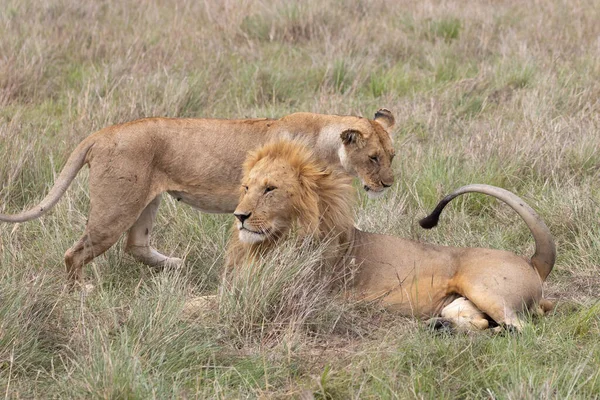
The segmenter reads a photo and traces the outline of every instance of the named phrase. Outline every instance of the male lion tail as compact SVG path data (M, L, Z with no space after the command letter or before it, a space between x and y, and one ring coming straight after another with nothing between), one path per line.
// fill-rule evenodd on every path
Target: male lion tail
M87 139L80 143L69 157L59 176L45 198L37 205L30 209L14 215L0 214L0 221L13 223L17 223L29 221L38 218L55 205L65 192L75 177L86 162L86 158L89 150L94 144L93 140Z
M441 212L448 203L456 197L465 193L474 192L481 193L492 196L504 202L517 212L525 222L530 230L535 240L536 248L534 255L531 258L531 262L543 281L544 281L551 271L554 265L556 257L556 251L554 241L548 228L535 211L520 198L511 192L504 189L489 185L481 184L472 184L460 188L443 198L438 204L432 213L418 222L424 229L431 229L437 225Z

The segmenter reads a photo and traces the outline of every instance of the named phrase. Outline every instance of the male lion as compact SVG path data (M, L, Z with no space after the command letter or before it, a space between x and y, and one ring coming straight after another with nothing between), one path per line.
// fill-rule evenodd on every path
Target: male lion
M555 247L548 228L536 214L523 200L506 190L486 185L471 185L463 187L446 197L424 224L433 227L443 208L452 198L467 192L478 192L494 196L509 205L522 217L532 233L536 244L536 252L530 260L507 251L481 248L457 248L428 244L391 236L364 232L354 227L351 213L353 192L348 179L319 162L304 145L291 142L270 143L251 153L245 163L241 199L234 213L237 223L228 251L227 269L233 271L277 245L295 225L300 233L311 234L321 239L327 238L332 247L325 263L334 271L352 273L349 285L345 289L345 295L355 300L378 301L388 308L409 316L434 317L437 325L452 326L464 329L486 329L490 321L519 330L523 324L519 314L528 310L539 312L549 310L552 304L542 298L542 284L552 269L555 259Z
M64 255L70 283L81 282L83 265L104 252L116 242L124 231L129 231L125 250L146 265L180 264L181 260L162 255L150 246L150 235L162 192L166 192L179 200L205 212L218 213L232 212L237 205L239 181L242 175L242 165L247 152L268 142L283 138L299 140L314 149L315 155L326 164L361 179L364 188L370 195L377 196L394 182L391 164L394 153L391 137L394 118L391 112L381 108L372 120L361 117L297 113L278 119L257 119L235 120L148 118L108 127L91 135L81 142L73 152L48 195L36 207L15 215L0 215L0 221L23 222L40 217L58 201L84 164L89 164L90 210L85 233Z

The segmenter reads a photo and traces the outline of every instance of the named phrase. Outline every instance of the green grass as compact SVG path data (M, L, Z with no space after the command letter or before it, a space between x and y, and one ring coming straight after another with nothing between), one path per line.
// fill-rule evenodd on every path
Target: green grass
M382 200L369 200L361 192L355 218L360 228L448 245L502 248L528 256L534 251L530 233L515 213L495 200L475 195L463 196L446 209L437 229L425 232L416 224L447 192L467 183L490 183L516 192L538 211L556 237L558 261L544 288L548 297L560 300L555 313L532 321L521 335L435 335L422 322L388 313L372 305L349 304L329 296L322 285L303 293L301 284L314 279L315 253L285 252L241 280L224 286L221 275L231 216L201 214L166 197L161 205L153 238L156 248L187 260L181 271L156 272L123 255L121 242L86 267L85 276L97 287L87 298L65 292L63 254L82 233L88 210L87 171L82 171L56 207L41 219L18 225L0 224L0 392L7 398L296 398L340 399L357 398L596 398L600 392L598 337L600 333L600 105L599 10L593 0L553 1L531 5L521 2L460 2L250 1L245 3L116 1L99 2L3 0L0 23L0 212L15 213L40 201L77 142L105 126L147 116L192 117L279 117L295 111L371 116L381 106L395 112L396 183ZM189 297L217 293L220 307L190 318L184 306Z

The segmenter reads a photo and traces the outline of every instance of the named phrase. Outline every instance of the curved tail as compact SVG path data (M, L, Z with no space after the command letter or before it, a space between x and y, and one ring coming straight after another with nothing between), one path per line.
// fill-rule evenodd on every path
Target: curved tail
M456 197L465 193L474 192L481 193L492 196L504 202L517 212L524 221L530 230L535 240L536 248L534 255L531 258L531 262L543 281L544 281L551 271L554 265L556 257L556 251L554 241L548 228L535 211L520 198L514 194L504 189L489 185L481 184L473 184L464 186L456 190L442 199L431 214L419 221L419 224L426 229L431 229L437 225L441 212L448 203Z
M65 192L75 177L86 162L86 157L90 148L94 145L93 141L88 140L84 140L75 149L68 159L59 176L56 180L53 186L45 198L39 204L28 210L15 215L0 214L0 221L13 223L17 223L29 221L38 218L55 205Z

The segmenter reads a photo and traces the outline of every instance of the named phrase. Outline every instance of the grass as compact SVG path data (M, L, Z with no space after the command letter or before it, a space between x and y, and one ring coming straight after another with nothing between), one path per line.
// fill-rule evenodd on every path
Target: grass
M166 198L160 209L153 243L162 251L186 257L184 269L157 273L122 254L122 242L91 263L84 272L97 289L87 298L65 292L63 255L82 232L88 211L87 173L83 170L57 206L42 219L19 225L0 224L0 387L6 398L507 398L597 398L599 391L600 284L600 103L599 11L593 0L541 2L534 7L519 1L491 2L388 2L251 0L244 2L111 1L99 2L2 0L0 18L0 212L15 213L41 200L76 143L102 127L146 116L195 117L278 117L297 111L371 116L381 106L395 113L396 183L383 200L371 201L361 194L355 220L362 229L451 245L503 248L528 256L534 249L529 231L511 209L480 195L463 196L445 211L438 229L423 232L416 223L444 194L465 183L490 183L512 190L537 209L557 239L558 261L546 285L546 296L559 300L557 310L547 317L533 320L522 335L433 335L417 320L400 317L368 305L347 304L327 296L324 287L307 285L314 279L315 253L285 252L232 286L223 285L220 276L231 217L202 214ZM190 296L218 293L221 306L202 316L188 317L183 306Z

